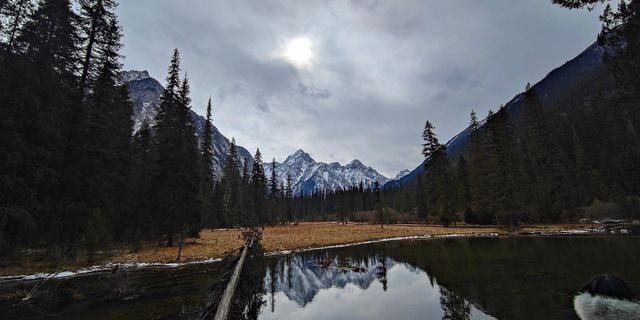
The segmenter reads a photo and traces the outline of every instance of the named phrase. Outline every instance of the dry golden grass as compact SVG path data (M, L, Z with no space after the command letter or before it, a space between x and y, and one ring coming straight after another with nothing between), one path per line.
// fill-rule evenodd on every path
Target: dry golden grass
M345 225L331 222L308 222L295 225L265 227L263 233L263 246L267 252L286 250L291 250L361 242L365 241L397 237L432 235L461 234L475 235L486 233L492 233L507 234L496 227L467 226L445 227L437 225L417 225L413 224L399 225L385 225L383 229L378 225L349 223ZM203 230L198 239L189 239L183 249L180 261L190 261L221 257L230 251L239 248L243 243L240 230ZM145 244L142 250L137 253L126 254L113 257L110 261L123 262L172 262L177 258L178 247L161 247L156 244ZM527 226L520 232L527 233L538 231L555 231L585 227L580 225L553 225L549 226Z
M263 246L267 252L286 250L297 250L301 249L359 242L398 237L455 234L467 234L471 236L486 233L498 233L506 236L505 232L495 227L470 226L460 225L456 227L444 227L437 225L404 224L400 225L385 225L383 229L378 225L352 223L348 224L341 224L330 222L305 222L305 223L266 227L263 232ZM242 246L241 230L203 230L198 239L186 239L180 262L203 260L222 257L227 253ZM175 262L178 252L178 246L168 247L159 245L155 242L145 242L137 253L129 253L125 246L112 251L103 253L95 264L134 262ZM76 270L90 265L82 261L55 263L48 260L42 255L36 254L22 257L13 262L0 267L0 276L23 274L31 274L39 272L53 272L59 270ZM542 225L538 226L526 226L520 232L525 234L543 231L548 232L556 232L562 230L592 227L588 225Z

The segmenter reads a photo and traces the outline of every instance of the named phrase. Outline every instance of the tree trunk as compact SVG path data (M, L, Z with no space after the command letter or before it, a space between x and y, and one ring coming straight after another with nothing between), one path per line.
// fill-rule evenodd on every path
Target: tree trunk
M183 248L184 240L184 235L182 234L180 234L180 240L178 256L177 255L176 261L180 261L182 248Z
M89 36L89 40L83 63L83 68L81 77L80 82L80 93L82 97L84 97L87 79L91 62L93 48L95 41L97 30L98 18L100 14L99 10L102 6L102 0L98 0L94 12L92 12L92 16L91 29Z

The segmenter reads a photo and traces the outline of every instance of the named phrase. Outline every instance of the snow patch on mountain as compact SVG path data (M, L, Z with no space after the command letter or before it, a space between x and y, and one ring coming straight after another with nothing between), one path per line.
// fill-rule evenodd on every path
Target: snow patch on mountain
M377 181L382 187L389 179L379 173L374 169L363 164L357 159L344 166L337 162L328 164L323 162L317 162L307 153L302 150L298 150L293 154L289 156L281 163L276 162L275 165L277 179L281 185L285 185L287 176L291 176L294 195L309 194L315 190L328 191L334 191L338 189L344 189L361 184L366 187L370 187ZM271 177L271 163L264 163L265 173L268 178Z
M398 180L402 178L411 172L411 171L407 169L404 169L400 171L392 180Z

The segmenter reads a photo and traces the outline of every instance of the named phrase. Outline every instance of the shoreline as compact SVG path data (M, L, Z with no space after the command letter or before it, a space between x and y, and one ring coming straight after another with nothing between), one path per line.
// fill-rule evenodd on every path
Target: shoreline
M420 234L374 238L358 241L344 241L331 244L321 245L302 246L272 250L265 249L265 256L280 256L312 251L347 247L393 241L442 239L449 238L480 238L484 237L491 238L496 238L514 236L518 237L529 236L539 237L550 236L574 236L605 235L610 233L604 225L577 226L573 225L547 225L525 229L515 234L511 234L489 227L464 227L465 232L434 232L426 234ZM144 260L127 260L128 255L122 255L103 260L101 264L86 266L79 265L75 268L63 268L64 271L37 271L24 274L3 274L0 268L0 284L21 281L32 281L46 279L59 279L110 272L117 268L122 268L126 270L157 269L168 269L194 265L209 264L220 262L223 256L212 256L202 259L188 259L178 262L158 259L154 261L150 259ZM450 228L459 230L461 228Z

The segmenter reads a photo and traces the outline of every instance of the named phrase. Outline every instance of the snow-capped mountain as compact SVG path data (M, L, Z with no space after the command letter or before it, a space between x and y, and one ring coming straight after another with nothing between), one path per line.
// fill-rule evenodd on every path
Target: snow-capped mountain
M276 176L281 184L285 186L287 177L291 175L294 195L308 194L316 190L336 190L340 188L344 189L361 183L366 187L372 186L376 180L382 187L389 179L379 173L374 169L363 164L358 160L354 160L344 166L337 162L328 164L323 162L317 162L307 153L302 150L298 150L293 154L287 157L284 162L280 163L276 162ZM271 176L271 163L264 163L265 173L268 178Z
M157 114L160 103L160 98L164 89L162 85L155 79L149 76L148 71L138 71L133 70L121 72L118 76L118 83L128 85L129 97L133 104L133 114L132 119L134 124L133 129L135 134L145 121L151 126L155 125L155 118ZM222 174L222 169L225 163L230 143L228 139L218 131L214 125L213 130L213 144L214 170L216 178L220 178ZM204 132L205 118L197 114L193 111L189 111L196 128L196 132L199 140ZM242 161L249 161L250 166L253 159L251 155L245 148L238 146L238 153Z

